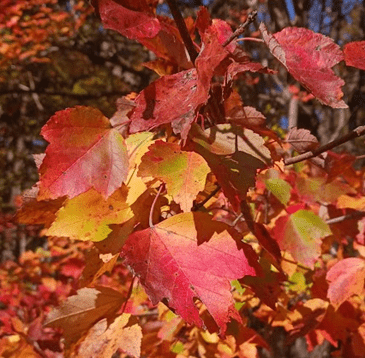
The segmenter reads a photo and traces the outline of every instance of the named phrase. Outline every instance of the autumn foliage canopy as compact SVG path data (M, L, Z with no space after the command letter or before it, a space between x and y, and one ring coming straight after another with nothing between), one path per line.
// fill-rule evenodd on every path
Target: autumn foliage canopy
M117 112L109 120L96 108L79 106L56 112L42 128L41 135L49 144L44 154L35 156L40 181L25 194L16 218L23 224L42 224L52 247L67 239L71 246L84 245L87 255L73 292L61 305L46 312L46 327L63 328L65 356L80 357L111 357L117 350L128 356L163 357L187 356L212 357L257 357L260 350L270 350L270 343L247 323L253 316L269 327L282 327L287 332L286 344L305 336L309 351L328 340L337 354L348 357L362 357L365 346L364 284L365 276L365 222L364 171L352 168L356 158L348 154L322 150L316 138L304 129L292 129L285 140L265 126L265 117L259 110L242 102L235 80L250 75L275 76L275 71L254 60L243 50L226 21L211 18L206 8L200 9L195 20L188 18L182 24L156 14L157 0L93 0L93 5L104 26L140 43L155 54L156 59L145 65L161 76L142 91L119 99ZM345 83L332 68L340 62L365 70L365 42L351 42L341 49L332 39L303 28L286 28L272 35L262 23L260 29L262 44L311 95L322 104L334 108L346 108L341 87ZM309 160L289 165L293 151L300 155L309 153ZM159 318L156 330L148 327L150 312ZM121 278L119 282L105 274L116 270ZM365 129L359 126L352 138L365 134ZM126 267L134 280L128 279Z

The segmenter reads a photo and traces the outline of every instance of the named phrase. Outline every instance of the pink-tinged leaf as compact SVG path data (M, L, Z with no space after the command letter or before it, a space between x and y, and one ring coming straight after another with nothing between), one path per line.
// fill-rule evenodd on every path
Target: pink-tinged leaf
M127 149L123 138L117 130L112 128L109 121L99 110L89 107L76 107L57 112L42 129L41 134L50 143L46 150L46 155L39 169L40 179L38 200L55 199L62 196L74 197L94 187L100 193L105 197L109 197L116 189L120 187L128 174L128 158Z
M159 20L145 12L132 10L125 7L112 0L98 0L99 11L103 24L105 28L115 30L119 32L123 35L129 38L138 40L141 38L152 38L157 35L161 28Z
M341 88L345 83L342 79L336 76L331 68L344 59L343 53L338 45L331 39L321 34L314 33L310 30L303 28L286 28L279 32L273 35L269 34L264 24L260 24L260 29L264 40L273 55L286 67L290 74L304 86L308 90L322 103L335 108L347 108L346 103L340 99L344 97Z
M183 71L173 75L165 76L152 83L139 94L135 101L137 106L131 117L130 132L132 133L149 130L163 124L170 123L174 121L180 123L179 128L175 128L177 133L188 130L196 115L197 108L208 100L208 93L197 92L198 80L196 69L191 70Z
M309 130L303 128L299 129L296 127L293 128L288 132L287 142L291 144L292 147L299 153L303 153L307 151L310 151L314 150L319 147L319 143L316 137L315 136L311 134Z
M365 277L365 260L358 258L346 258L335 264L327 273L326 278L329 283L329 287L327 295L332 305L336 308L340 306L344 302L353 295L358 294L358 295L363 294Z
M255 185L256 170L261 169L271 164L270 152L261 136L248 129L244 129L230 124L222 124L210 128L202 132L196 124L192 129L193 140L187 144L187 150L192 150L198 153L205 159L212 170L225 195L229 200L234 210L239 211L241 200L245 200L248 188Z
M276 221L273 231L273 235L282 250L288 251L297 262L305 265L313 269L314 265L321 253L321 248L322 238L331 234L329 227L322 219L310 211L304 210L299 210L292 214L281 217Z
M224 44L226 40L228 40L233 33L231 28L227 22L220 19L213 19L211 29L217 38L220 44ZM230 52L233 53L237 47L237 43L233 40L230 44L224 47L226 49Z
M149 147L149 151L142 157L142 161L139 169L138 176L144 177L148 177L152 176L161 180L166 183L167 193L173 197L174 201L180 205L182 210L186 212L190 210L196 197L199 192L204 190L207 174L211 171L205 160L198 153L182 151L180 145L173 143L167 143L160 140Z
M344 48L345 60L347 66L350 66L365 70L365 41L359 41L357 42L353 42L346 44Z
M122 254L125 258L125 263L130 266L137 275L153 303L163 300L189 323L193 323L202 328L203 323L198 310L194 303L194 298L198 298L206 307L220 329L220 334L224 336L227 323L231 317L240 321L240 316L234 307L234 303L230 291L230 281L247 275L256 276L259 269L256 255L250 246L243 244L229 226L212 220L210 215L204 213L192 212L174 216L151 228L136 232L130 236L122 250Z

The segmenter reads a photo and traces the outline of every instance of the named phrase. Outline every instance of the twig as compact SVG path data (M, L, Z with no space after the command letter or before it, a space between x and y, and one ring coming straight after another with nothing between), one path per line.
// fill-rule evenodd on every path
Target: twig
M223 47L225 47L229 44L236 38L242 34L243 34L249 24L250 24L254 21L256 16L257 16L257 11L255 10L256 11L252 11L248 16L245 22L239 26L233 34L223 43Z
M335 140L320 147L315 150L306 152L300 155L284 160L284 165L288 165L300 162L307 159L310 159L317 156L322 153L340 145L355 138L365 135L365 126L360 126L355 129L349 133Z
M154 227L153 222L153 212L158 198L162 191L165 186L164 184L161 184L159 188L158 192L155 197L151 206L149 217L149 225L151 228Z
M186 48L189 54L191 61L194 63L198 55L198 53L195 48L192 40L189 34L187 27L183 18L178 8L177 4L175 0L167 0L167 2L178 29L183 40Z
M264 40L262 39L250 37L246 37L244 38L240 38L236 39L236 42L244 41L248 41L257 42L264 43Z
M201 202L193 206L192 211L196 211L200 209L202 207L212 198L218 193L221 188L219 184L218 184L216 188Z
M358 211L353 213L337 217L326 220L326 223L330 225L331 224L339 223L348 220L355 219L363 217L365 217L365 212L361 211Z
M299 263L292 260L288 259L284 257L282 257L282 260L287 262L290 263L291 263L302 269L307 271L311 271L311 269L300 264Z

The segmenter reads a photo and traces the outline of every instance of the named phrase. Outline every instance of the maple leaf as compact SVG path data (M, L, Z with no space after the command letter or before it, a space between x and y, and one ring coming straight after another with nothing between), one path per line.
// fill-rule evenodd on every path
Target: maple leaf
M153 133L149 132L142 132L129 135L126 141L130 163L128 176L126 180L126 183L129 189L128 194L126 201L130 206L148 189L145 183L141 178L137 176L138 170L138 166L140 165L142 156L147 152L150 145L154 143L153 137ZM153 178L145 178L148 180Z
M233 207L238 212L241 200L245 199L248 188L255 185L255 178L257 169L261 169L270 164L270 151L265 147L263 138L249 129L243 129L234 125L226 124L221 124L210 128L202 132L198 126L194 126L195 135L192 131L192 138L191 142L187 144L187 149L196 151L207 161L223 191Z
M124 185L123 187L114 192L108 199L104 199L103 196L93 189L92 189L72 199L69 199L65 204L57 213L57 218L46 232L47 235L62 236L73 238L79 240L83 240L100 241L106 238L113 230L108 226L111 224L121 224L133 217L133 213L126 201L127 193L127 189Z
M301 263L313 269L316 261L321 253L321 238L332 234L327 224L320 218L312 212L307 210L299 210L292 214L281 217L276 221L273 231L273 235L282 250L287 250L297 262Z
M47 148L45 156L39 170L40 178L38 200L53 199L66 195L72 198L90 189L94 188L105 197L109 197L122 183L126 179L128 172L128 158L126 146L123 138L117 130L112 128L109 121L99 110L89 107L76 107L57 112L42 129L41 134L50 143Z
M159 20L152 15L145 11L147 9L145 8L138 7L128 8L132 4L126 4L126 6L122 6L123 2L119 5L116 1L110 0L97 0L98 10L104 26L106 28L115 30L119 32L123 35L131 39L148 38L156 37L161 28Z
M290 199L291 195L291 188L290 184L286 181L280 178L276 178L275 177L271 178L267 178L265 181L265 185L268 190L284 205L287 205Z
M133 357L140 357L141 352L142 330L138 323L127 327L131 314L123 314L114 320L114 322L109 325L107 319L103 319L95 324L88 332L86 336L77 349L76 358L112 357L117 351L119 349Z
M326 278L329 283L329 286L327 296L334 307L337 308L349 298L355 294L361 295L364 289L365 273L365 260L358 258L346 258L336 263L327 273Z
M28 224L43 224L46 228L50 227L55 220L57 211L62 207L67 197L62 197L57 199L53 200L38 201L34 198L25 202L17 212L16 216L19 223Z
M296 186L298 193L303 201L310 202L318 202L333 203L340 199L341 202L341 196L348 193L354 194L357 192L351 186L339 179L330 183L326 183L326 177L319 177L311 178L299 176L296 180ZM338 208L343 207L337 205ZM364 207L365 205L365 199L364 201Z
M347 66L350 66L365 70L365 41L359 41L357 42L351 42L346 44L344 48L345 61Z
M97 0L97 7L104 27L117 31L128 38L137 40L143 45L155 53L158 57L163 58L177 64L181 68L190 68L192 64L186 53L184 44L177 28L171 25L168 20L161 17L157 18L153 13L147 3L143 1L137 3L131 2L107 0Z
M303 128L299 129L296 127L292 128L291 128L288 134L287 139L286 141L291 144L292 147L299 153L303 153L309 151L315 150L319 147L319 143L317 139L314 135L311 134L309 130Z
M136 108L131 116L130 133L149 130L163 124L170 123L175 121L179 124L179 128L175 128L175 133L187 132L196 115L196 109L208 100L208 92L197 91L198 83L198 78L196 69L190 69L192 70L182 71L176 74L165 76L153 82L140 93L135 100Z
M168 194L172 196L174 201L180 205L182 210L186 212L190 210L194 200L199 192L204 190L207 175L210 171L209 167L201 156L193 152L182 151L179 144L173 143L168 143L160 140L149 147L149 151L142 157L142 161L139 167L138 176L152 176L161 180L166 184Z
M270 51L286 68L293 77L297 80L321 102L334 108L348 108L345 102L341 100L343 94L340 88L346 83L334 74L331 68L344 59L343 53L338 45L331 39L321 34L315 33L308 29L292 27L283 29L283 30L273 35L269 34L264 24L262 22L260 29L264 40Z
M220 329L220 334L224 336L227 323L231 316L240 322L240 317L234 306L230 291L230 280L240 278L246 275L256 276L259 269L254 251L246 244L241 243L236 237L237 233L226 225L212 220L210 215L197 212L190 212L174 216L150 228L133 233L128 239L120 254L125 258L125 263L130 266L139 278L153 304L163 300L189 323L193 323L201 327L203 323L199 316L199 312L194 303L194 297L203 302Z
M241 106L239 105L232 108L226 112L226 116L229 121L249 128L256 127L264 126L266 122L265 116L254 108L249 106Z
M64 330L65 345L68 346L72 343L77 341L82 335L98 321L103 318L112 319L125 300L124 296L119 292L107 287L98 286L94 288L83 288L77 291L77 295L71 296L60 306L55 308L49 313L45 323L45 326L63 328Z

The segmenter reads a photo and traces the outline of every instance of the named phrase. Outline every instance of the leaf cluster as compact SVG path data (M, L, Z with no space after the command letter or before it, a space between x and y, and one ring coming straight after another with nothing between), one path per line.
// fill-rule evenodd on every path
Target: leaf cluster
M363 240L363 193L364 171L353 170L354 156L329 152L303 164L285 168L284 161L289 155L289 145L265 126L265 117L255 108L244 105L234 85L236 77L249 72L274 76L275 71L253 61L237 43L229 25L224 20L211 19L206 8L201 8L196 19L176 20L177 28L170 19L156 15L156 0L130 1L94 0L93 4L105 27L138 41L155 54L157 59L146 64L161 77L140 92L119 99L117 112L109 120L98 109L80 106L57 112L42 129L41 134L49 144L44 154L35 156L40 180L27 194L17 215L20 222L27 224L44 224L44 235L91 243L92 259L87 259L77 292L47 316L47 326L64 328L65 352L71 356L111 356L117 350L133 356L192 356L257 357L259 350L270 350L270 343L249 327L249 320L255 317L269 327L282 327L287 333L287 345L299 337L306 337L309 351L326 340L346 356L360 357L364 343L363 294L365 276ZM348 66L361 67L364 56L362 42L348 44L344 51L329 38L305 29L287 28L273 35L261 24L262 44L320 103L336 108L346 108L341 88L344 83L331 68L344 59ZM145 322L135 314L139 299L133 279L128 293L99 284L103 274L113 268L119 256L137 279L154 305L161 301L173 311L173 315L159 305L160 326L142 336L140 327ZM293 129L287 139L299 153L321 152L315 138L303 130ZM355 135L361 136L365 130L360 126Z

